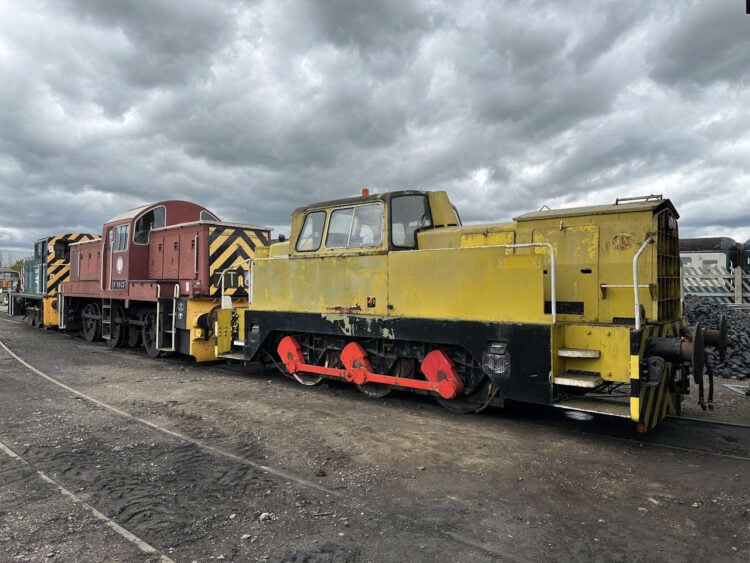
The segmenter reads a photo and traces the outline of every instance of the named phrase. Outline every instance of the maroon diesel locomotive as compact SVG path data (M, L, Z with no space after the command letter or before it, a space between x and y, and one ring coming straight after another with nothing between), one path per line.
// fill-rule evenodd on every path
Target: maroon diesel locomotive
M269 245L270 229L222 222L208 209L190 202L171 200L136 208L114 217L104 225L101 239L70 244L70 275L68 281L61 284L57 301L60 329L79 330L87 341L105 340L110 347L142 345L149 355L156 356L162 353L177 352L190 355L200 362L216 359L215 345L212 339L215 311L221 307L241 306L246 299L245 274L257 247Z

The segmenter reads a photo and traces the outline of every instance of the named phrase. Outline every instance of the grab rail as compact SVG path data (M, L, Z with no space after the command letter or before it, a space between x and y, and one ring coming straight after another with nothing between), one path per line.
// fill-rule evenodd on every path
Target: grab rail
M232 308L231 306L227 307L225 305L225 282L225 272L235 270L240 266L247 263L248 265L248 276L247 280L248 286L248 308L252 301L253 277L253 270L252 266L254 261L253 258L249 258L240 262L229 268L217 272L221 277L221 295L222 309Z
M649 244L654 242L653 236L649 235L638 250L633 259L633 280L634 298L635 320L635 329L640 331L641 327L640 307L639 288L639 283L638 263L639 259Z

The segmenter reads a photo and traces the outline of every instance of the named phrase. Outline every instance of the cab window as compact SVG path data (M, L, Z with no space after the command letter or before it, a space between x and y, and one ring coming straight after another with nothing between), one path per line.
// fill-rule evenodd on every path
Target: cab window
M70 250L68 241L61 240L57 240L54 244L54 254L55 260L61 260L65 262L69 262L70 258Z
M213 222L219 222L219 219L212 214L205 210L202 210L200 214L200 221Z
M41 261L46 259L47 255L46 249L47 247L47 241L40 241L35 244L35 250L34 257L37 262Z
M383 231L383 215L382 206L378 203L372 203L352 207L336 209L331 215L326 240L326 248L361 248L378 246L382 243Z
M145 213L138 218L135 223L134 228L133 242L136 244L148 244L151 230L165 226L165 209L162 205Z
M109 249L114 252L127 250L129 230L129 225L125 224L110 228L108 234Z
M301 252L314 251L320 248L325 220L326 213L323 211L318 211L307 214L295 247L297 251Z
M416 234L418 231L432 226L431 214L427 197L423 195L406 195L392 198L391 203L391 237L392 245L397 248L417 248Z

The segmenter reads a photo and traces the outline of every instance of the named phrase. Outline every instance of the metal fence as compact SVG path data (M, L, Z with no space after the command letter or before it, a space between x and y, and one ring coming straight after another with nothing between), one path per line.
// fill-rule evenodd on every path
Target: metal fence
M740 308L750 307L750 275L743 272L742 268L735 268L731 270L717 266L705 267L700 269L689 266L682 266L682 280L684 295L691 295L733 305Z

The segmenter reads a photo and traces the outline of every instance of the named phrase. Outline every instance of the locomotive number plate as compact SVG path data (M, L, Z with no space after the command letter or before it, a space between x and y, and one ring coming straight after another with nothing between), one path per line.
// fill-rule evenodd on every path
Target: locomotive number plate
M125 289L126 287L126 280L113 280L112 283L112 289Z

